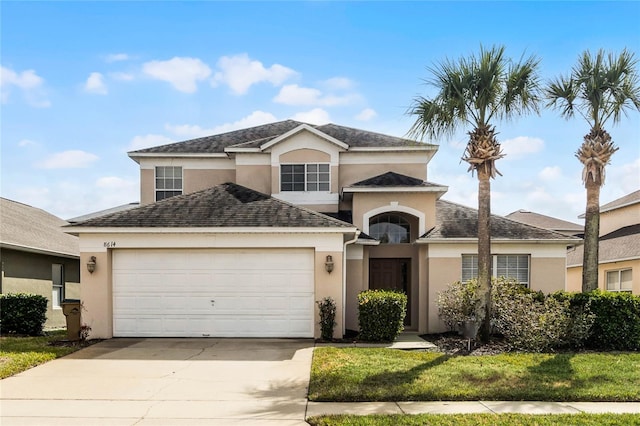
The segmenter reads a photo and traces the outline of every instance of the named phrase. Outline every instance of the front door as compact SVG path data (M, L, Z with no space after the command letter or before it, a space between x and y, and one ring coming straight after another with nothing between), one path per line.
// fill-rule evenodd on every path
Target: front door
M410 295L411 259L405 258L373 258L369 260L369 289L383 289L401 291L407 295L407 311L404 324L409 327L411 318L410 309Z

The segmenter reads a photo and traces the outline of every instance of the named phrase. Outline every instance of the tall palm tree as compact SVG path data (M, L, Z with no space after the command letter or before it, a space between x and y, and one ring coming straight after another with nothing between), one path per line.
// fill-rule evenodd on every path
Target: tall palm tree
M605 167L610 161L611 156L618 150L608 132L603 127L611 119L615 124L631 109L640 110L640 87L638 78L637 61L632 53L625 49L618 55L600 50L593 56L588 50L582 54L569 76L557 78L549 83L545 91L549 101L549 105L560 110L561 116L567 119L573 117L576 111L590 124L590 130L575 155L583 165L582 179L587 193L585 224L582 291L586 292L598 289L598 258L600 214L599 207L600 189L605 180Z
M467 145L462 159L470 164L467 170L478 175L478 275L480 302L477 310L478 318L482 320L479 332L483 341L488 340L490 331L491 289L490 180L500 174L496 168L496 161L504 156L492 120L507 119L530 112L538 112L538 105L541 98L538 71L539 60L534 56L522 57L518 63L504 57L505 46L495 46L488 50L481 46L479 54L453 61L448 60L428 69L433 76L427 82L438 91L431 99L416 97L408 113L417 116L416 120L409 132L412 136L436 138L443 135L452 135L461 127L471 128Z

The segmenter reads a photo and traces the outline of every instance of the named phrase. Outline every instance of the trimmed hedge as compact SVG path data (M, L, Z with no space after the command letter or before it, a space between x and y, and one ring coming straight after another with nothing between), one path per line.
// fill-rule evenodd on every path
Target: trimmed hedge
M0 332L3 334L17 334L35 336L42 335L44 325L46 320L47 304L47 298L40 295L25 293L17 293L13 294L0 294Z
M568 293L562 292L554 293L553 297L560 299L568 299L572 307L582 308L589 305L591 311L596 317L589 336L586 341L586 347L601 350L629 350L636 351L640 350L640 296L628 293L606 292L599 290L587 293Z
M360 328L359 338L366 341L393 341L404 328L404 319L406 314L407 296L399 292L387 290L368 290L361 292L358 296L358 316Z

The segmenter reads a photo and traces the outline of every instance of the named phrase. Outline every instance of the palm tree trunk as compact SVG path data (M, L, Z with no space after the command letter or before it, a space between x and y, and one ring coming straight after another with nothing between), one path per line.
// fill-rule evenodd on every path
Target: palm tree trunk
M478 169L479 190L478 193L478 267L479 303L478 310L479 318L483 318L479 330L479 336L481 341L488 342L490 334L491 306L491 248L490 225L490 215L491 211L490 202L490 175L483 166Z
M583 259L582 292L588 292L598 288L599 229L600 215L599 206L600 182L596 181L592 178L587 178L585 185L587 193L587 200L585 218L584 252Z

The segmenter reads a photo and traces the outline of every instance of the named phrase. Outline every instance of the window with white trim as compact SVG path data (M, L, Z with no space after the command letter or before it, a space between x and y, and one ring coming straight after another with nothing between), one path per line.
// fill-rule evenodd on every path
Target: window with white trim
M159 201L163 199L182 194L183 192L183 186L182 167L178 166L157 166L155 169L155 200Z
M369 222L369 235L378 240L383 244L387 244L410 243L410 224L406 219L399 215L386 213L371 218Z
M65 284L64 273L64 264L52 264L52 308L61 308L64 297L64 288Z
M503 277L516 280L524 286L529 287L530 267L530 255L516 255L510 254L508 255L492 255L491 275L494 277ZM475 254L462 254L462 282L467 281L478 276L478 266L477 268L478 256Z
M632 268L627 269L613 270L606 272L606 289L609 291L632 292Z
M281 191L314 192L330 192L330 165L327 163L308 163L306 164L282 164L280 167L280 173Z

